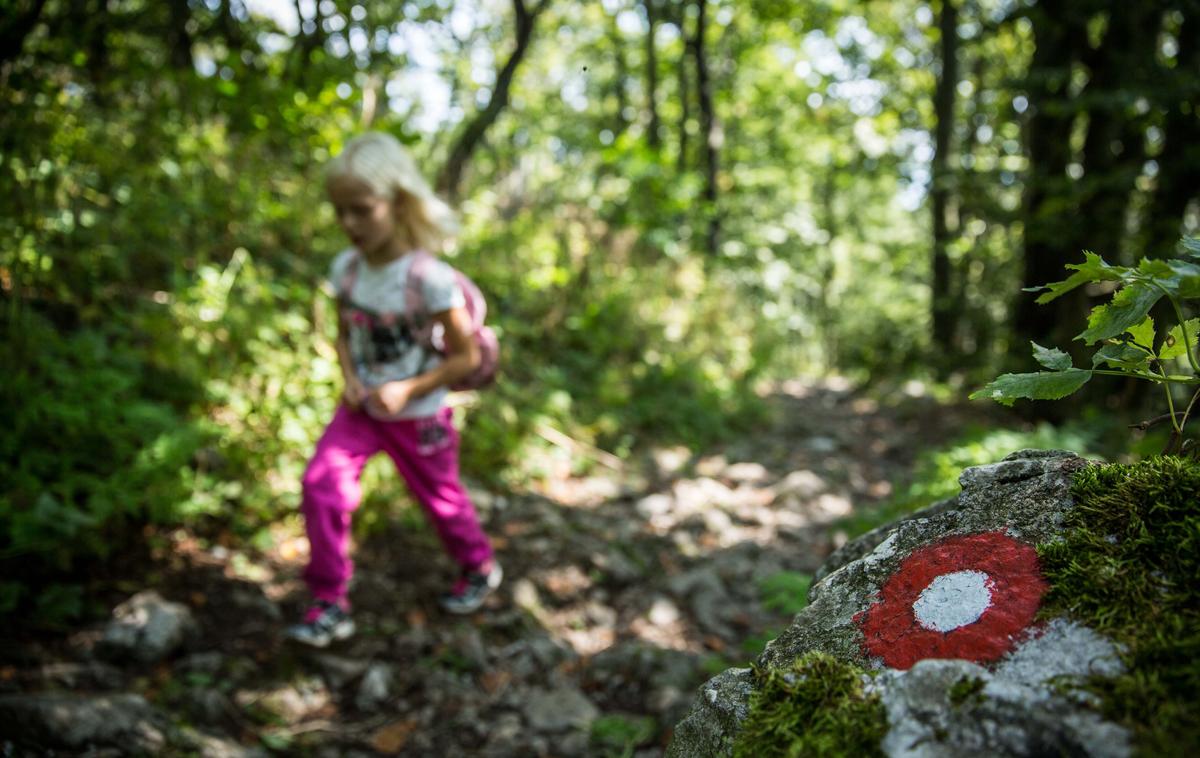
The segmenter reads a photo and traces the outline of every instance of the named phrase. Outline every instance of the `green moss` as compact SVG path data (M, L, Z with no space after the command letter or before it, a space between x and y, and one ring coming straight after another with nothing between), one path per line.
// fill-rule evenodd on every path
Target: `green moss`
M1093 677L1085 687L1100 696L1105 716L1132 729L1139 755L1200 755L1200 605L1197 596L1200 585L1200 462L1163 456L1136 464L1089 467L1076 474L1073 491L1077 504L1068 516L1065 539L1039 546L1039 554L1051 586L1042 613L1045 617L1069 615L1126 646L1123 657L1128 673L1115 678Z
M960 706L969 701L977 698L986 684L984 680L978 677L970 677L964 676L948 689L948 695L950 703L956 707Z
M750 713L734 746L734 758L768 758L774 756L881 756L880 743L887 729L886 715L877 695L865 695L863 685L864 669L841 662L826 653L810 652L795 661L790 668L756 670L757 687L750 700Z

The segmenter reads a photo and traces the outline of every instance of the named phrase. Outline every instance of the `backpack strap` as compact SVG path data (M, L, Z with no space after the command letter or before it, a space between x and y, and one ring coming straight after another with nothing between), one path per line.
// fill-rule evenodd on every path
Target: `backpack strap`
M357 249L351 248L343 271L336 288L336 296L340 303L345 303L349 301L354 286L358 276L361 259Z
M405 306L404 315L414 336L418 342L433 352L441 352L441 338L442 325L431 318L424 292L424 282L429 271L436 261L435 257L427 251L419 249L412 253L413 257L406 276L405 293Z

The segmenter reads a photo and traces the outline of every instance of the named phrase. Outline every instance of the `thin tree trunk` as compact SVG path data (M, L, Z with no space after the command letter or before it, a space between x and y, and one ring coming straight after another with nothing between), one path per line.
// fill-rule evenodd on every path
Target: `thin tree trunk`
M1075 113L1070 107L1068 89L1072 67L1086 42L1084 22L1068 8L1070 0L1040 3L1032 9L1035 49L1027 80L1031 114L1027 126L1028 172L1024 197L1024 261L1023 288L1036 287L1064 278L1064 265L1074 261L1071 244L1063 245L1063 209L1073 207L1075 189L1066 172L1071 159L1070 139ZM1018 353L1024 356L1029 340L1065 348L1080 329L1080 320L1088 310L1083 288L1079 288L1043 306L1035 303L1036 295L1024 292L1020 294L1014 313Z
M716 257L718 251L720 223L717 207L718 197L717 177L718 179L720 136L713 104L712 87L705 44L707 28L707 0L697 0L697 23L692 47L697 75L697 84L702 133L705 137L705 187L703 195L708 216L706 246L710 256Z
M661 148L660 120L657 107L658 73L657 68L658 64L655 39L656 31L656 13L653 0L643 0L647 21L647 32L645 40L646 94L646 105L649 118L648 129L648 143L652 148L657 149Z
M1134 93L1146 91L1151 82L1131 78L1147 60L1153 60L1161 19L1161 11L1142 3L1123 3L1113 6L1107 32L1090 64L1089 81L1081 99L1088 104L1088 130L1083 151L1084 176L1080 184L1079 214L1086 222L1074 237L1076 257L1086 248L1107 254L1111 260L1121 260L1122 244L1126 236L1126 217L1135 183L1143 170L1146 120L1127 113L1125 103Z
M516 23L516 44L514 50L502 68L487 104L462 131L451 149L448 159L438 176L437 189L452 203L457 202L464 171L467 163L489 128L508 104L510 87L516 71L529 47L537 18L547 7L549 0L542 0L531 10L526 8L524 0L513 0Z
M1145 223L1145 242L1142 252L1150 257L1171 257L1183 231L1183 219L1190 203L1200 198L1200 121L1197 117L1196 103L1200 102L1200 78L1196 74L1200 69L1200 15L1185 16L1178 35L1179 49L1172 77L1174 86L1170 88L1163 128L1163 144L1161 153L1157 158L1158 174Z
M191 71L194 66L192 47L193 41L187 26L191 17L188 0L171 0L169 6L169 24L167 32L169 43L171 64L177 71Z
M24 42L36 26L46 4L46 0L34 0L31 6L23 12L17 13L10 12L0 25L0 68L9 61L14 60L19 56L23 49Z
M616 68L616 75L615 80L612 84L616 100L616 110L613 120L612 131L614 135L621 135L629 126L629 119L625 116L629 105L629 100L626 85L629 74L629 66L624 47L622 34L617 22L617 13L610 16L609 39L613 49L613 57Z
M956 306L952 292L951 269L947 248L951 235L947 219L951 179L949 158L952 148L955 114L955 97L958 80L958 10L954 0L943 0L939 24L941 35L941 68L935 92L936 123L935 132L935 152L932 165L931 207L933 216L932 285L931 297L932 327L934 344L941 354L938 364L943 367L949 366L946 359L953 351L955 315Z
M686 15L681 12L679 21L680 35L684 42L684 50L678 61L677 71L681 112L680 119L678 125L679 152L677 158L677 171L681 174L687 170L688 166L689 139L688 126L691 116L691 88L689 76L689 69L691 49L691 41L685 32Z

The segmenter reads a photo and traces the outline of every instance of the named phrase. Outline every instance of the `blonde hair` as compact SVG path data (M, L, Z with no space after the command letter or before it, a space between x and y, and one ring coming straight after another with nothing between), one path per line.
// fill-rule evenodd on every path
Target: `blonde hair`
M397 221L406 228L414 244L431 252L437 252L447 240L455 235L459 228L457 216L451 208L438 197L418 169L410 154L396 138L386 133L374 131L365 133L349 141L341 152L328 163L325 169L325 182L337 177L348 176L364 181L378 195L391 200L398 205Z

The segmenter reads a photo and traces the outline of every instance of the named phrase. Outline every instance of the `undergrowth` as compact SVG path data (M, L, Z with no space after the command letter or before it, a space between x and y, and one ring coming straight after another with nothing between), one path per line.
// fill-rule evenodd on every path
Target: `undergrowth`
M1105 716L1132 729L1140 756L1195 755L1200 751L1200 608L1196 602L1196 588L1200 586L1200 463L1174 457L1160 457L1133 464L1089 467L1077 473L1072 491L1078 505L1068 514L1066 539L1039 546L1039 552L1051 589L1041 612L1046 617L1068 614L1124 645L1123 658L1128 673L1114 678L1094 677L1086 686L1101 697Z
M734 758L768 758L772 756L881 756L880 743L887 729L886 715L878 696L864 693L864 670L821 652L813 651L798 658L790 668L770 669L755 668L756 689L750 700L750 715L744 723L733 750Z

